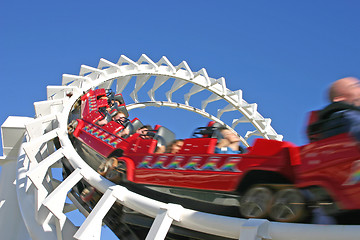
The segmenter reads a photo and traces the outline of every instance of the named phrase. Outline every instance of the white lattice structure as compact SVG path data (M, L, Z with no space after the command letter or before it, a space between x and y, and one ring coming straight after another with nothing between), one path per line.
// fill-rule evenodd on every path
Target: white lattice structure
M234 239L302 239L356 239L360 234L360 226L332 226L304 224L290 224L270 222L266 220L253 219L249 220L215 215L193 211L176 204L167 204L153 200L132 192L121 186L116 185L101 176L78 155L69 139L67 129L69 114L75 101L87 90L97 88L116 88L117 93L122 92L130 81L135 78L135 85L130 95L134 102L127 105L129 110L141 107L155 106L185 109L228 126L234 130L239 123L250 123L255 127L241 137L244 145L248 145L247 139L251 136L257 135L265 138L281 140L282 136L277 134L270 124L270 119L262 117L257 111L257 105L248 103L243 99L241 90L232 91L227 88L224 78L215 79L209 77L205 69L193 72L185 61L174 67L167 58L163 57L156 63L143 54L136 63L123 55L116 64L101 58L97 68L82 65L79 75L63 75L62 86L49 86L47 90L48 100L34 103L36 118L9 117L2 127L2 134L4 155L1 159L2 169L0 187L0 231L3 239L100 239L102 220L115 201L129 208L155 219L146 239L163 239L172 224L202 232ZM82 178L104 194L94 209L89 214L69 192ZM52 168L62 168L60 162L63 158L67 159L75 170L61 183L52 176ZM87 217L81 226L76 226L66 217L65 212L77 209ZM156 101L155 92L168 80L174 81L171 88L166 91L166 101ZM190 100L192 96L204 90L210 92L209 96L201 102L201 107L193 107ZM192 85L189 91L185 93L183 103L173 101L172 95L186 84ZM149 102L139 102L138 92L151 79L153 83L148 92ZM217 111L216 116L206 111L208 104L220 100L227 102L225 107ZM223 113L230 111L238 112L239 117L228 123L221 120ZM57 149L54 145L53 139L59 139L61 147ZM66 203L66 196L72 201L72 206Z

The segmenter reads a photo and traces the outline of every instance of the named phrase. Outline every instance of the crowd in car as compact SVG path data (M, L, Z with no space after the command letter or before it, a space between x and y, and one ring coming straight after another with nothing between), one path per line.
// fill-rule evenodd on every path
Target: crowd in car
M95 123L100 126L104 126L112 121L118 123L124 127L114 134L122 138L126 138L133 135L134 133L138 133L140 137L146 139L153 138L157 140L158 144L154 153L170 153L175 154L181 149L184 143L184 139L176 139L174 133L165 127L157 125L154 128L150 125L143 125L137 118L135 122L131 122L127 117L129 116L122 98L116 97L111 91L110 94L101 96L98 99L106 100L108 103L108 107L99 109L103 117ZM201 137L216 137L218 140L214 153L223 154L239 154L244 152L244 150L240 145L240 137L231 130L212 121L205 127L206 131L210 131L212 134L205 134Z

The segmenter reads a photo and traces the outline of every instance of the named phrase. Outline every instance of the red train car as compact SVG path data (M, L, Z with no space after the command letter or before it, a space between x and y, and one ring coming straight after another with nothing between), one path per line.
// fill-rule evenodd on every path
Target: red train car
M360 154L358 144L347 132L314 141L304 146L299 147L287 142L263 139L259 139L243 154L215 154L214 150L218 139L210 136L184 139L184 144L178 153L156 153L157 147L175 137L167 128L161 127L145 138L135 130L143 124L136 118L125 123L114 122L106 115L115 109L127 112L121 95L108 97L104 89L98 89L87 93L81 99L81 113L78 119L69 124L71 138L79 153L102 175L113 182L136 188L140 186L144 193L156 191L178 199L186 199L235 207L239 208L239 216L246 217L268 218L273 220L286 222L303 221L308 217L309 207L322 207L330 214L335 214L340 211L360 209L360 184ZM124 138L118 134L126 128L130 128L130 133ZM108 117L107 123L101 126L97 122ZM120 105L112 106L115 98L119 100Z

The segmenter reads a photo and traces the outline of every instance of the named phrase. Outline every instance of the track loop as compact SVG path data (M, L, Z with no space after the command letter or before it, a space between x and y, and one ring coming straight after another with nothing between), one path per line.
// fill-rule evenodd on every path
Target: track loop
M24 171L25 175L19 174L18 182L26 179L30 180L26 191L19 194L28 196L21 201L25 201L32 197L34 200L33 211L37 213L35 218L41 229L52 228L56 234L51 236L47 233L36 233L47 239L69 239L67 233L76 233L74 237L78 239L98 239L101 226L101 221L107 212L115 201L144 214L159 219L159 209L166 208L164 204L130 192L123 188L114 184L102 177L79 156L73 147L68 136L68 124L81 113L74 112L74 107L83 93L96 88L113 88L117 94L123 92L133 78L136 84L130 95L134 102L127 105L129 110L149 106L170 107L188 110L227 126L233 131L236 126L241 123L249 123L254 127L241 137L244 145L248 146L248 138L253 135L258 135L265 138L281 140L282 136L277 134L270 124L270 119L263 118L257 111L257 104L249 104L245 101L241 90L233 91L229 90L223 77L216 79L209 77L205 69L193 72L185 60L175 67L165 56L155 63L149 57L143 54L136 62L122 55L116 64L101 58L97 68L82 65L78 76L74 75L64 74L62 80L62 86L48 86L47 91L48 100L34 103L37 118L26 126L28 141L24 146L25 157L29 164L20 163L19 171ZM174 218L174 224L201 232L237 239L239 238L239 226L245 220L228 218L202 213L198 213L194 215L195 211L184 209L180 218ZM67 196L71 199L75 207L85 214L89 214L81 205L72 194L71 190L80 180L84 180L104 195L79 229L72 225L66 217L64 207L69 208L65 202ZM57 179L53 177L53 169L59 167L59 163L64 160L68 161L74 170L66 179L59 184ZM212 114L206 111L209 103L220 100L227 102L226 106ZM181 90L187 84L191 85L190 90L184 93L184 102L176 102L173 97L174 93ZM166 85L169 80L174 81L170 88L164 90L164 101L157 101L156 92ZM208 96L197 105L192 103L192 96L201 92L210 92ZM144 86L151 87L147 89L150 101L140 102L138 93ZM240 116L227 123L221 119L226 112L237 112ZM28 203L23 202L19 205L28 207ZM151 231L155 231L160 226L155 226ZM35 221L29 217L24 221ZM146 82L153 82L152 87Z

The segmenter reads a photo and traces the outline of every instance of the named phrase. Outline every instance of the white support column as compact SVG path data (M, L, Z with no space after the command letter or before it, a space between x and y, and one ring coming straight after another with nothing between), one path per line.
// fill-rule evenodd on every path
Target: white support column
M150 67L150 69L154 69L157 73L158 69L158 65L153 62L147 55L143 54L142 54L138 61L137 60L137 64L140 66L143 66ZM145 63L144 62L148 64L143 64L141 63ZM147 65L149 66L146 66Z
M4 156L0 157L1 174L0 175L0 227L1 239L9 239L20 240L31 239L28 233L20 211L17 199L16 188L17 157L19 153L22 141L20 141L24 138L25 128L25 124L32 120L32 118L22 117L8 117L1 127L1 132L3 152Z
M174 74L176 73L176 69L171 63L164 55L156 64L160 67L165 65L173 75Z
M176 68L177 73L181 72L184 76L190 78L191 81L194 77L194 75L192 71L186 61L182 61ZM184 70L183 72L180 70Z
M101 233L102 221L105 216L116 200L116 198L113 194L113 188L109 188L104 194L84 222L78 230L74 236L75 239L82 240L99 240L101 235Z
M171 88L167 93L166 91L166 96L169 102L172 102L172 94L176 91L182 87L189 82L186 81L177 79L176 79L173 84Z
M173 204L168 204L161 208L160 208L159 212L156 217L145 240L160 240L165 239L166 236L171 225L173 221L173 220L178 221L180 221L182 213L184 209L181 205Z
M189 92L188 93L184 95L185 105L189 105L189 101L191 96L199 92L204 90L204 87L202 86L197 85L193 85Z
M55 128L55 126L54 122L58 121L57 120L57 118L55 114L51 114L49 111L49 114L39 117L39 116L35 119L29 123L25 125L27 133L30 139L34 139L43 135L44 134L46 129L49 129L50 132L50 130ZM48 105L47 108L51 108L52 107Z
M47 196L48 195L48 191L43 184L43 181L48 170L50 166L54 164L55 162L59 160L64 156L61 149L49 156L41 162L37 166L32 168L27 174L28 177L31 181L35 188L35 198L36 214L38 221L39 219L37 215L42 203ZM29 190L29 188L26 189Z
M154 98L155 91L169 79L169 77L167 76L157 76L154 82L153 86L148 92L148 96L150 97L151 101L155 101L155 96Z
M236 107L231 104L228 104L227 106L221 109L218 109L217 114L217 118L220 118L224 112L235 111L236 109Z
M150 78L150 76L146 75L144 76L138 76L136 79L135 87L133 91L130 93L130 97L134 100L135 103L139 102L137 93Z
M121 70L120 66L107 60L103 58L101 58L98 65L98 69L103 70L104 70L105 67L109 67L109 68L113 67L114 68L113 72L116 71L121 72Z
M41 148L42 144L48 142L56 137L57 137L57 130L53 130L35 139L30 142L28 142L23 145L24 149L25 152L29 159L32 164L37 165L38 163L39 162L43 160L44 159L37 159L36 157L38 153L40 148Z
M63 239L62 236L62 230L66 220L66 216L63 211L67 194L70 189L84 177L81 174L81 169L79 168L73 171L53 192L49 194L45 200L43 201L43 205L46 207L53 213L57 220L55 221L58 239Z
M208 104L208 103L216 101L222 99L222 97L214 93L210 95L207 99L202 101L201 104L202 111L203 109L205 112L205 109Z
M269 234L269 226L270 222L268 220L262 219L249 219L243 224L241 226L240 232L241 232L239 240L259 240L272 239L270 235Z

